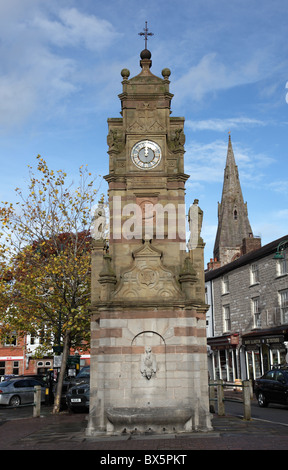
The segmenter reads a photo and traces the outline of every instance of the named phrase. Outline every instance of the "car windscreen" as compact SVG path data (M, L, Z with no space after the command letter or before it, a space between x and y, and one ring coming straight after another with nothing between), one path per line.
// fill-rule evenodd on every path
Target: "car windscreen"
M283 374L286 380L287 383L288 381L288 371L282 371Z
M11 381L4 381L0 383L0 388L7 387L10 385L11 385Z
M90 368L86 369L82 369L79 373L77 377L90 377Z

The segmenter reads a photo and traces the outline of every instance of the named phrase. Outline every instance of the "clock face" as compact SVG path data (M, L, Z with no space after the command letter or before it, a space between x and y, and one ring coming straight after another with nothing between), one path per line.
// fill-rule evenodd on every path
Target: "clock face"
M151 169L156 167L159 163L161 159L161 150L159 145L154 142L147 140L143 140L134 145L131 152L131 158L133 162L138 168L143 169Z

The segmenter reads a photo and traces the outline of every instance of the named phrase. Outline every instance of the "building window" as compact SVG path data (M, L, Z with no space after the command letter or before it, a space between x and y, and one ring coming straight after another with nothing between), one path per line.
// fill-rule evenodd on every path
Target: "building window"
M6 336L5 341L5 346L17 346L17 338L16 333L12 333L12 334Z
M260 328L261 326L261 319L259 305L259 297L252 299L252 308L253 322L254 328Z
M251 283L252 285L258 283L259 283L259 268L258 264L252 264L251 267Z
M205 289L205 303L208 304L208 291L206 286Z
M224 275L222 281L223 290L223 294L229 293L229 280L228 275Z
M13 361L13 369L12 373L15 375L19 375L19 361Z
M287 266L286 253L283 253L284 257L284 259L281 259L277 260L277 264L276 267L277 271L277 275L279 276L287 274Z
M280 292L280 303L281 319L281 323L285 324L288 323L288 289L285 290Z
M30 345L35 345L36 343L36 337L31 335L30 338Z
M223 307L224 325L224 332L227 332L231 330L231 325L230 310L230 306L228 305L224 306Z
M5 374L5 361L0 361L0 377L3 377Z

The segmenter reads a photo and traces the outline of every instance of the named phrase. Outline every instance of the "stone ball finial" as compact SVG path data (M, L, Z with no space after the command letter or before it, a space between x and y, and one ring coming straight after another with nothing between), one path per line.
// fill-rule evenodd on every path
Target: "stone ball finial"
M130 71L126 68L125 68L121 70L121 75L123 78L124 79L128 79L128 78L130 75Z
M151 59L151 53L148 49L144 49L140 54L140 58L143 60L144 59Z
M171 74L171 72L169 68L164 68L162 71L162 75L163 77L168 79Z

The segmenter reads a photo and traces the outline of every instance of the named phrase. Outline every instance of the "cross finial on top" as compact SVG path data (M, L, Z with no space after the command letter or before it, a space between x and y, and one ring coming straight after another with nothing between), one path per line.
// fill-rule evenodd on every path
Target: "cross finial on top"
M147 49L147 44L148 36L153 36L154 34L155 33L148 32L147 22L146 20L145 25L144 32L137 33L141 36L144 36L145 42L145 49Z

